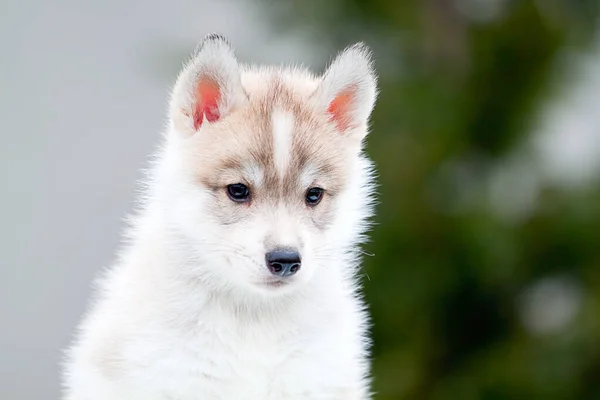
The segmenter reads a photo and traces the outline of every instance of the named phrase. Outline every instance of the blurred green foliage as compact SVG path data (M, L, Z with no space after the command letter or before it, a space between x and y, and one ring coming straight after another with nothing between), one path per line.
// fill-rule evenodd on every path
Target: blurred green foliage
M365 288L373 319L374 388L377 399L600 399L600 182L577 191L546 183L539 189L535 206L520 218L506 219L490 204L485 187L490 172L525 142L544 103L558 94L555 71L556 59L567 48L585 48L594 37L600 1L535 1L455 1L323 0L291 2L291 8L281 7L284 26L303 27L330 41L332 49L363 39L374 49L380 75L381 96L373 116L373 133L369 138L368 151L379 167L380 201L375 227L367 251L376 255L365 259ZM575 283L580 297L576 314L561 327L545 333L527 329L522 308L526 289L548 277ZM512 193L503 193L505 203L520 193L517 186Z

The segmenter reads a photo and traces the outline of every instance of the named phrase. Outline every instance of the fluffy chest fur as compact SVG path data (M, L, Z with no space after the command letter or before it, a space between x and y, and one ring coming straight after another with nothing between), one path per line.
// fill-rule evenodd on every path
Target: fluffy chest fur
M356 325L358 321L334 319L318 321L326 325L320 327L307 320L305 325L299 324L289 325L287 329L282 329L285 323L270 326L256 323L244 324L228 320L219 314L210 322L201 322L188 333L157 331L128 351L135 351L136 355L132 355L136 360L131 367L133 390L122 398L139 398L141 388L144 394L139 399L333 399L350 398L352 392L358 399L365 389L362 384L365 378L359 367L361 356L357 351L359 347L360 332L345 329ZM211 313L206 313L204 317L209 318ZM314 319L319 320L319 316L315 314ZM171 340L164 340L171 334Z
M320 288L328 291L303 293L286 304L269 303L261 305L228 304L201 294L193 295L197 286L176 288L181 283L161 275L162 283L170 281L170 288L157 288L155 278L148 277L131 286L132 279L140 279L133 265L127 273L114 274L106 279L112 286L110 295L100 300L83 323L81 340L73 349L76 362L69 369L71 387L66 399L192 400L211 399L367 399L368 379L364 352L368 345L365 341L366 319L361 303L347 288L332 286Z

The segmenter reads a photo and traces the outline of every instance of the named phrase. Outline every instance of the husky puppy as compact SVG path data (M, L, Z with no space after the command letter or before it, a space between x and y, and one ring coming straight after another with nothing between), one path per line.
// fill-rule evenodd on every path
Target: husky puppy
M370 398L368 318L358 285L359 251L372 211L374 169L362 150L376 96L376 79L369 50L361 43L342 51L320 77L300 68L240 66L229 43L219 35L207 36L179 75L171 95L166 136L146 180L145 195L127 233L127 241L116 263L98 280L98 292L66 355L63 400L362 400Z

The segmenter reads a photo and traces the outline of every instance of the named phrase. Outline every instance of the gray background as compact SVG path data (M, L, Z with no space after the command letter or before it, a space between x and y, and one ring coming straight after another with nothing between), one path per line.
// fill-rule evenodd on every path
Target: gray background
M271 24L268 11L256 4L227 1L77 1L11 0L0 5L0 40L2 51L0 66L0 179L2 196L0 222L0 400L54 399L58 397L58 360L85 306L91 280L96 272L110 263L118 243L122 219L131 208L141 167L159 139L165 116L167 94L182 61L206 33L216 31L226 34L238 49L240 58L260 62L300 62L322 64L325 60L309 42L310 33L276 34Z

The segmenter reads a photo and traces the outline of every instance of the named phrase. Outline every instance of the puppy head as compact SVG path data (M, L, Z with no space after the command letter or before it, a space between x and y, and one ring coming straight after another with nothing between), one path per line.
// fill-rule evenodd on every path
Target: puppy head
M314 280L337 272L332 270L361 236L370 203L369 167L361 153L361 143L367 132L368 120L376 98L376 80L368 50L360 43L341 52L322 76L315 77L305 71L273 68L244 69L239 66L231 46L221 36L211 35L205 39L179 76L172 95L170 107L170 129L164 167L166 177L160 183L170 226L181 238L198 275L207 282L218 287L273 295L287 293Z

